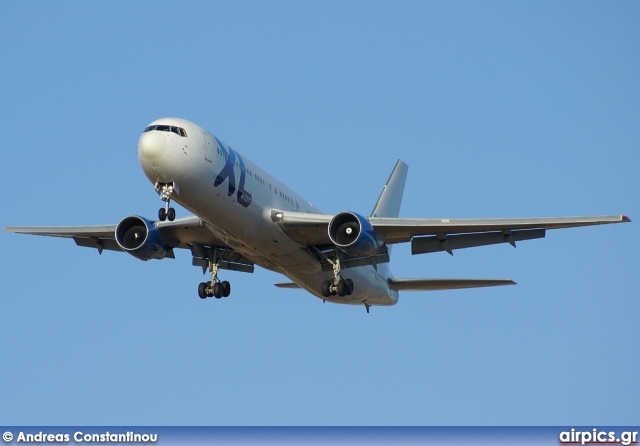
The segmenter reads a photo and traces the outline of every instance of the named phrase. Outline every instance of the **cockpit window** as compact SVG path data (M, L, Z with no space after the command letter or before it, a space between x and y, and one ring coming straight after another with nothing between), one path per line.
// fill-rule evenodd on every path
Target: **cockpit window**
M168 132L172 132L182 137L186 137L187 135L186 131L182 128L174 126L164 125L153 125L146 127L143 133L146 132L154 130Z

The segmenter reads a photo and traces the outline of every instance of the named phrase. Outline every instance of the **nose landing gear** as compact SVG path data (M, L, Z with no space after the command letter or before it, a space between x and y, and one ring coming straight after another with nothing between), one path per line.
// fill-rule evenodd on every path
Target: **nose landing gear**
M160 208L158 212L158 217L160 221L164 221L168 219L170 221L174 221L176 216L175 209L170 206L170 198L174 190L174 185L171 183L165 184L157 183L155 188L157 192L161 195L161 200L166 203L164 208Z

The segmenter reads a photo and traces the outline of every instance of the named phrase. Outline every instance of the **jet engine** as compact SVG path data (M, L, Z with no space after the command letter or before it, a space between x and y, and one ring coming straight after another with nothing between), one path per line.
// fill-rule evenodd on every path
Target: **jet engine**
M151 221L139 216L129 216L121 220L118 224L115 231L115 237L118 244L124 251L142 260L157 259L163 259L167 253L161 234L157 227Z
M328 229L330 239L335 246L344 252L352 256L356 257L373 255L377 254L379 248L382 243L379 241L376 233L370 222L363 217L353 212L344 212L336 215L329 224Z

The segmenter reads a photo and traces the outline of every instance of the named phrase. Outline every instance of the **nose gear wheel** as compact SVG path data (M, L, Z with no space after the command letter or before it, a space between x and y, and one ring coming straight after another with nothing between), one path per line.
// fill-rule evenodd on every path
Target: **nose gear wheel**
M160 208L158 212L158 217L160 221L164 221L168 219L170 221L175 221L176 213L174 208L170 207L170 203L171 197L174 191L174 187L172 183L165 184L157 183L155 188L157 192L161 195L161 200L166 203L164 208Z

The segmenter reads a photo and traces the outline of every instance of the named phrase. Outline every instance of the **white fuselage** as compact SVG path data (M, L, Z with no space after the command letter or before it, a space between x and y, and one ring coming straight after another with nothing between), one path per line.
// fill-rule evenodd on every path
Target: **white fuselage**
M139 160L146 175L152 183L173 183L176 190L170 198L204 220L217 238L261 267L282 273L294 282L319 298L338 303L378 305L394 305L398 299L398 293L388 287L389 270L387 264L378 265L377 270L370 266L342 269L342 278L354 280L353 295L341 297L337 294L326 298L321 294L322 282L333 277L333 272L321 271L321 265L308 250L285 235L271 217L272 210L314 213L321 213L312 204L198 125L182 119L168 118L155 121L149 125L164 125L178 127L186 131L186 136L178 132L153 130L143 133L139 142Z

